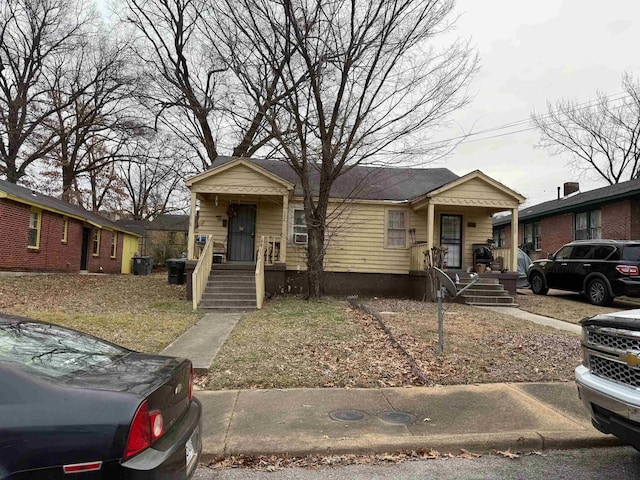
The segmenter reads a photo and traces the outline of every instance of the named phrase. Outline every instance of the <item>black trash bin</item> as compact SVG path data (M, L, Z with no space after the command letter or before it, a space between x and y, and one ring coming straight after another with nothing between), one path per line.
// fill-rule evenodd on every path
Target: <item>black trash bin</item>
M186 259L167 259L168 281L169 284L182 285L185 281L185 273Z
M153 261L151 256L142 256L138 257L133 257L133 275L149 275L152 271Z

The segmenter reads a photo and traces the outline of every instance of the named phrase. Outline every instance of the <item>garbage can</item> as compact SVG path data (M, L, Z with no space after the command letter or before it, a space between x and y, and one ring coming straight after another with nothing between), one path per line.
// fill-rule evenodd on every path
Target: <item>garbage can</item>
M147 275L151 274L152 270L153 262L151 256L142 256L138 257L133 257L133 275Z
M185 273L186 259L167 259L168 281L169 284L182 285L185 281Z

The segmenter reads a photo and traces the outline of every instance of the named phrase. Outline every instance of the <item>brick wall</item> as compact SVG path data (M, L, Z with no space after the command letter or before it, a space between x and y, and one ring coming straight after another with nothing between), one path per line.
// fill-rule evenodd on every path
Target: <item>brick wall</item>
M80 272L81 261L83 222L71 218L68 221L67 242L62 242L63 216L55 213L42 210L39 249L27 248L30 206L5 199L0 199L0 223L2 230L0 237L0 270L13 271ZM119 233L117 255L115 259L110 258L111 231L103 231L99 257L92 257L90 242L87 268L90 272L120 273L123 235Z
M632 202L628 200L611 204L601 206L601 222L602 238L617 240L627 240L633 238L631 234L632 228Z
M540 250L537 254L536 258L546 258L548 253L553 253L565 244L574 240L574 218L572 213L553 216L541 219L540 231L541 239Z

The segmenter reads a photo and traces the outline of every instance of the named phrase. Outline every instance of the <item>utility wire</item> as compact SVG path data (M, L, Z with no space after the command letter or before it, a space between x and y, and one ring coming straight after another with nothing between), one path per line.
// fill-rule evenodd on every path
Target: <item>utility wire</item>
M530 125L531 119L527 118L500 125L464 135L453 137L439 141L431 142L426 146L433 146L453 141L460 140L459 144L476 142L520 133L528 131L534 130L538 127L532 126L526 128L495 135L479 138L469 138L488 133L496 132L507 129L529 124ZM573 112L583 110L595 106L602 99L598 98L577 104L571 111ZM604 97L609 100L615 102L629 98L631 96L625 92L620 92ZM550 118L553 114L549 113L539 117L542 120Z

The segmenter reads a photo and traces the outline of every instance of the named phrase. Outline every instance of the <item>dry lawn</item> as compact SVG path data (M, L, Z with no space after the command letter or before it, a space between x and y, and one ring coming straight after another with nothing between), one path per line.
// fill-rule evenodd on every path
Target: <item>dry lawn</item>
M446 304L444 316L444 354L438 355L437 309L435 304L400 300L368 300L364 302L374 310L382 313L383 322L399 346L394 343L375 318L349 306L346 302L332 299L311 303L291 297L271 300L262 311L251 313L242 319L218 354L204 388L213 389L319 387L369 387L435 384L463 384L493 382L565 381L573 379L573 370L581 361L578 336L517 319L511 316L457 304Z
M520 305L520 309L533 313L569 322L573 323L577 323L584 318L591 317L599 314L608 313L636 308L640 308L639 299L624 298L622 297L615 299L612 307L600 307L590 304L586 298L577 293L554 290L550 290L547 295L535 295L529 290L522 289L518 291L516 302Z
M160 351L196 322L200 315L192 311L190 303L185 301L186 295L185 285L168 285L166 273L145 276L123 275L94 275L60 274L22 276L0 276L0 311L53 322L93 334L132 349L152 353Z

